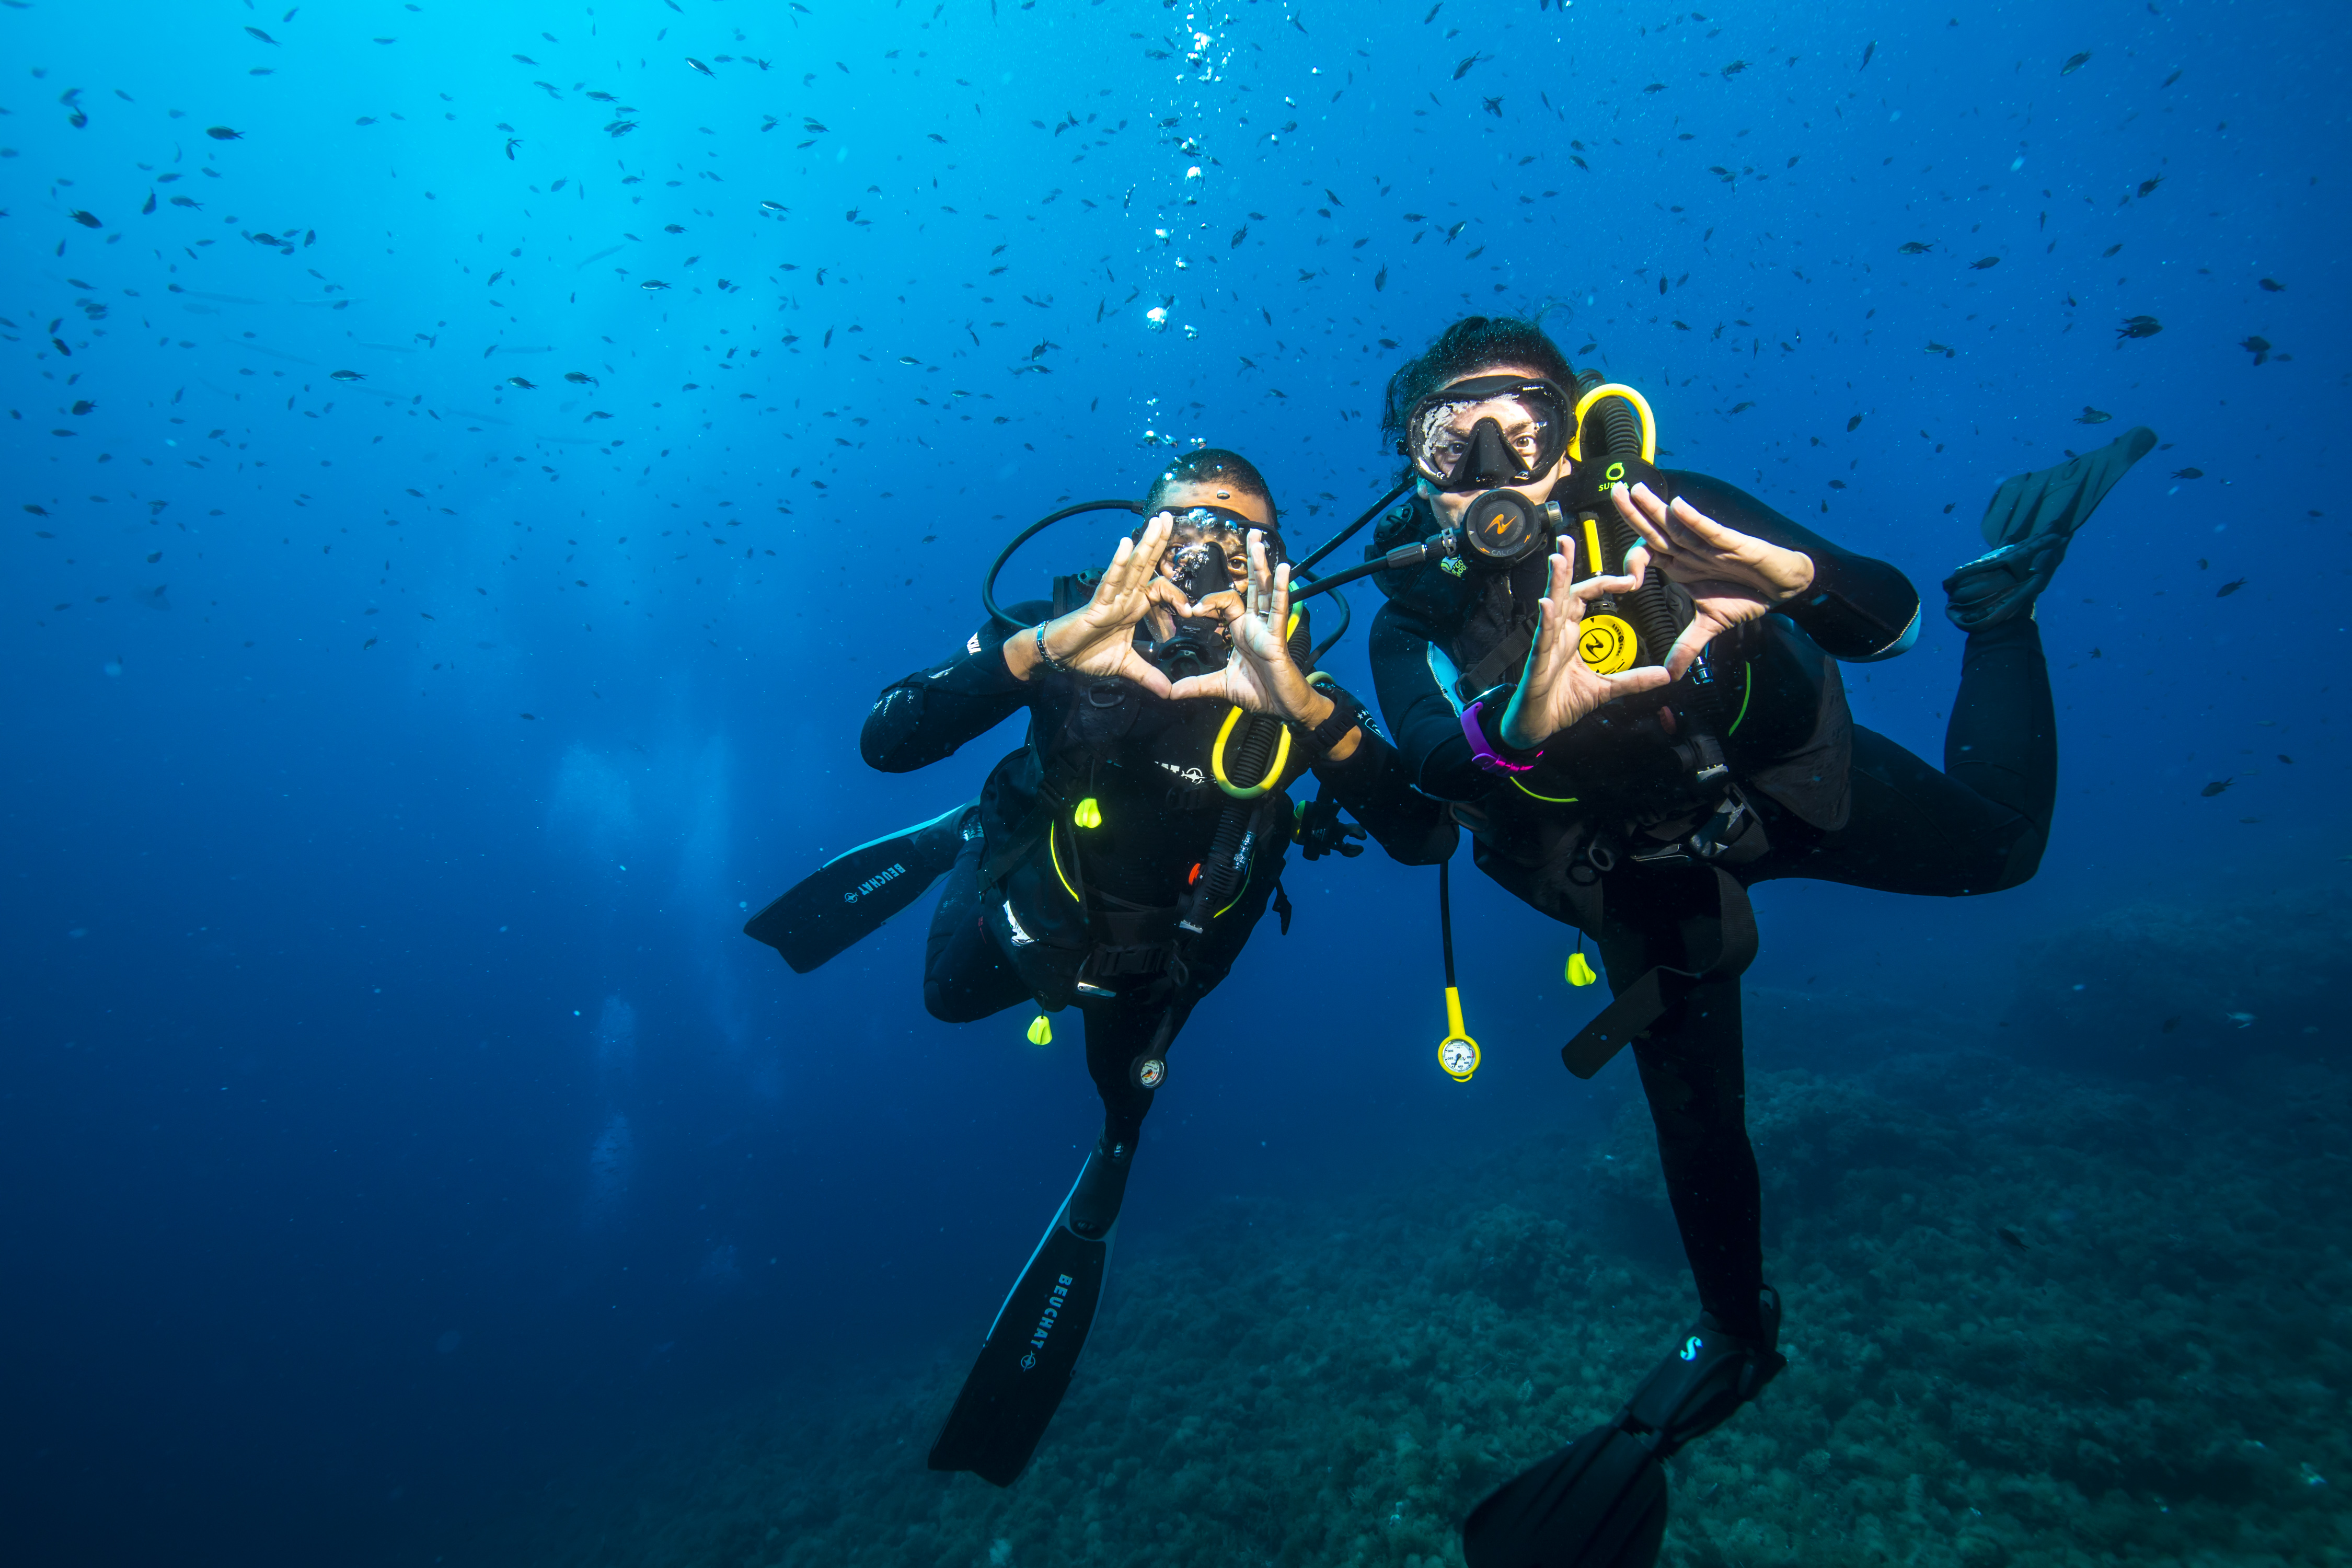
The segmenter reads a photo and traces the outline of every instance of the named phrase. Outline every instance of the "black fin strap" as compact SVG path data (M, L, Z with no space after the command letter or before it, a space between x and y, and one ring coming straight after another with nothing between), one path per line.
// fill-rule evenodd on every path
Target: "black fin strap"
M1653 1371L1619 1415L1617 1426L1644 1436L1655 1457L1663 1459L1724 1423L1787 1366L1786 1357L1702 1323L1700 1330L1688 1337L1681 1349Z
M1715 869L1718 890L1717 946L1714 956L1697 970L1662 965L1653 967L1616 994L1611 1004L1561 1048L1564 1066L1580 1079L1591 1079L1621 1048L1641 1037L1696 985L1708 980L1732 978L1743 973L1758 953L1758 937L1752 906L1742 885L1718 868Z

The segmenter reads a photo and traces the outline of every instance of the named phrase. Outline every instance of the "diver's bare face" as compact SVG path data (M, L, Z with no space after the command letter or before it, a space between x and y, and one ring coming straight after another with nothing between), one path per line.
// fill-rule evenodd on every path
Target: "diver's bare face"
M1501 427L1506 439L1523 458L1531 458L1539 448L1539 428L1523 403L1509 399L1496 399L1452 410L1446 419L1440 443L1457 443L1456 457L1465 455L1479 420L1493 417ZM1456 525L1479 491L1442 491L1423 475L1417 481L1420 493L1429 499L1441 521ZM1507 487L1538 504L1549 499L1553 484L1572 469L1565 452L1552 469L1530 484ZM1477 367L1446 383L1449 386L1484 377L1507 375L1532 380L1542 379L1542 373L1518 363Z

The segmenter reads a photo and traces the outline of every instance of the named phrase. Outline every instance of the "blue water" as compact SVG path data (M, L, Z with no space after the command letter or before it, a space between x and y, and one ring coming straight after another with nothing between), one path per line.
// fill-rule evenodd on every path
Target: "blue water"
M919 910L806 978L739 934L740 921L827 856L967 796L1015 733L904 778L866 771L854 738L875 691L971 631L980 573L1013 530L1063 500L1138 494L1174 445L1234 446L1265 468L1301 543L1368 507L1395 471L1376 429L1387 374L1459 313L1538 310L1571 355L1648 392L1672 462L1721 475L1928 587L1969 554L1993 486L2144 423L2167 441L2110 500L2042 606L2066 748L2062 807L2039 879L2001 898L1942 904L1785 883L1764 891L1761 983L1868 991L1926 1021L1999 1013L2038 942L2140 898L2200 900L2340 877L2346 506L2329 480L2347 412L2342 10L2311 4L1612 6L1034 4L85 5L0 10L6 737L0 1176L5 1176L1 1550L11 1563L429 1563L660 1429L744 1396L831 1398L866 1373L967 1353L1098 1123L1074 1045L1029 1047L1020 1012L958 1029L922 1012ZM1294 934L1271 929L1186 1032L1129 1203L1123 1246L1147 1250L1224 1200L1325 1201L1542 1131L1599 1130L1632 1090L1624 1066L1585 1087L1551 1058L1600 999L1561 983L1566 937L1471 874L1456 879L1464 986L1488 1065L1468 1088L1443 1079L1432 878L1371 858L1293 867ZM1859 719L1937 756L1958 638L1933 614L1914 652L1850 676ZM1015 595L1108 554L1108 525L1088 519L1039 540L1006 575ZM1358 630L1328 665L1366 694L1360 593Z

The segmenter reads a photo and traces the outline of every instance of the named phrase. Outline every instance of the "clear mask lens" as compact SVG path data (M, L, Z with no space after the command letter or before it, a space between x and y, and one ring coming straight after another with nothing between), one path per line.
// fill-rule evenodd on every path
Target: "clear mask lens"
M1551 437L1551 414L1538 401L1524 397L1495 397L1474 401L1432 402L1423 405L1411 449L1418 467L1439 482L1450 481L1471 452L1475 430L1482 420L1493 419L1497 425L1513 457L1523 470L1535 468L1547 451Z

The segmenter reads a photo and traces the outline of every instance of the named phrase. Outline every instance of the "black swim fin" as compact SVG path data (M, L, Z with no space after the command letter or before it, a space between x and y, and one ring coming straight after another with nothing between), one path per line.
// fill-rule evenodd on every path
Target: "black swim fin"
M1663 1460L1727 1421L1787 1366L1777 1348L1780 1314L1779 1296L1768 1287L1759 1300L1759 1338L1732 1335L1709 1312L1643 1383L1610 1424L1595 1428L1499 1488L1475 1509L1463 1524L1464 1553L1467 1568L1650 1568L1659 1555L1669 1509Z
M1964 631L1980 630L2032 612L2034 600L2047 588L2074 534L2128 469L2158 444L2154 431L2137 426L2105 446L2051 468L2012 477L2002 483L1989 504L1979 527L1991 551L1959 567L1945 582L1948 617Z
M743 928L747 935L776 948L794 972L807 973L876 931L891 916L906 909L952 867L968 833L979 833L975 802L960 805L940 816L854 848L833 859L754 915Z
M1079 1235L1069 1225L1070 1199L1066 1198L1003 1305L928 1458L930 1469L971 1471L998 1487L1008 1487L1023 1473L1067 1390L1100 1299L1111 1238L1109 1231L1094 1240ZM1084 1167L1072 1195L1087 1179Z

